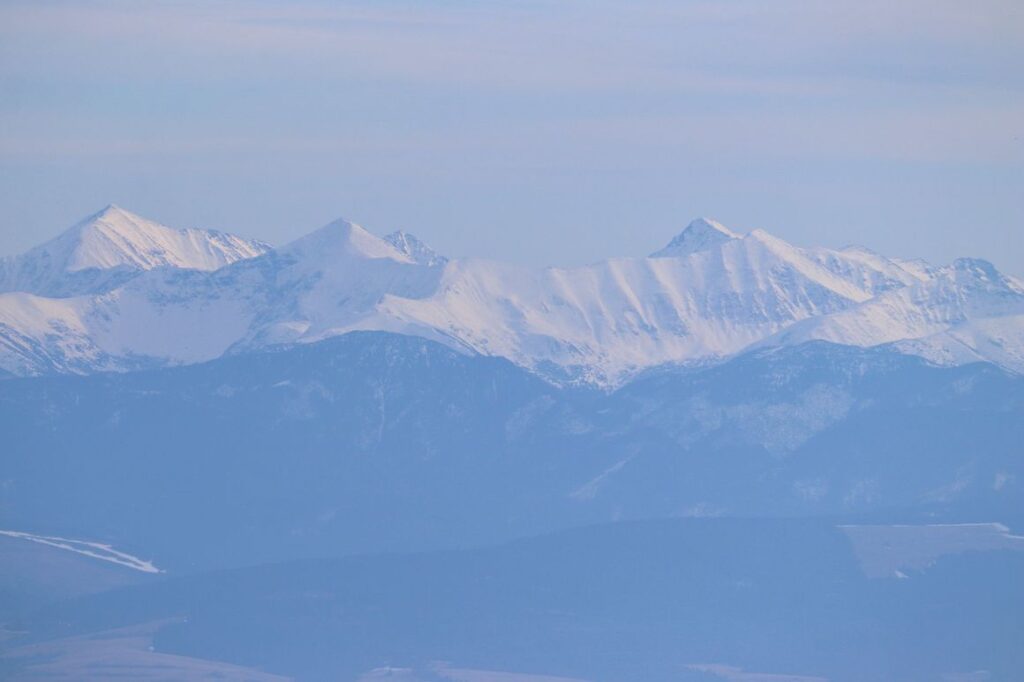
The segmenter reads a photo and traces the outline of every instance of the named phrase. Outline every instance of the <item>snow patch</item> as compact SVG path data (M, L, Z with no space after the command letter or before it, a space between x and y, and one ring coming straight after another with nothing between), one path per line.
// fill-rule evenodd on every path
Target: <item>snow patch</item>
M163 573L153 563L114 549L111 545L100 543L49 536L44 536L15 531L0 530L0 535L21 539L65 550L86 556L120 565L145 573Z

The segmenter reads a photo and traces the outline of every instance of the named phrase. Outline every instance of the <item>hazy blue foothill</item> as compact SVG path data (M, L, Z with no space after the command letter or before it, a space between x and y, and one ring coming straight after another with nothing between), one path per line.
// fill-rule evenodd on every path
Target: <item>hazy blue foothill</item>
M137 373L6 381L0 384L0 425L7 436L5 518L11 526L104 537L175 570L236 566L265 561L363 551L427 549L489 542L586 523L667 516L736 516L849 515L885 519L1009 520L1020 516L1020 443L1024 441L1024 381L985 364L939 369L907 356L821 344L747 355L717 366L656 371L613 392L555 387L500 359L461 355L430 341L379 333L357 333L293 350L228 358L197 366Z
M434 664L595 679L722 679L689 666L712 661L754 672L816 675L832 680L933 680L948 672L986 670L992 679L1010 679L1020 665L1021 547L1010 533L1022 525L1020 445L1024 440L1024 380L984 362L945 369L885 348L860 349L823 343L752 352L721 363L657 368L614 390L556 386L502 359L463 354L425 339L369 331L276 352L243 354L193 366L128 373L8 379L0 383L0 429L5 435L3 524L49 536L99 540L167 572L145 575L86 557L5 537L1 619L18 635L4 666L31 680L40 645L60 671L74 636L152 623L154 650L176 656L187 676L210 664L312 679L355 679L383 666L412 667L406 679L450 679ZM886 534L870 527L996 521L1010 526L903 537L912 560L904 566ZM139 675L156 674L145 649L129 654ZM859 524L857 551L872 555L863 565L842 525Z

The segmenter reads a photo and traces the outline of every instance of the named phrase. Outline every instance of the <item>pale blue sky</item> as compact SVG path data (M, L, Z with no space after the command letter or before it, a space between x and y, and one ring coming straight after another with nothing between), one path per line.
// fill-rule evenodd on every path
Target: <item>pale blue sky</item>
M0 254L22 251L110 202L172 225L218 228L281 243L343 215L379 233L406 228L451 256L474 255L537 263L580 263L614 255L641 255L657 249L694 216L709 215L741 231L762 227L799 245L861 243L888 254L945 261L959 254L986 257L1010 272L1024 275L1024 2L881 1L608 2L604 0L360 2L59 2L3 0L0 11Z

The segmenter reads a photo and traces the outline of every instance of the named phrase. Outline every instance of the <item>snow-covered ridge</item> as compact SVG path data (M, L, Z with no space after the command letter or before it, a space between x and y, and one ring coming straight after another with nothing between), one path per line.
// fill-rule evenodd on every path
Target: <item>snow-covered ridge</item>
M722 358L759 346L795 344L817 339L858 346L888 345L894 350L949 364L985 360L1014 371L1024 371L1024 285L981 260L963 259L942 267L892 259L862 248L798 248L760 229L743 235L708 219L698 219L649 258L619 258L574 268L539 268L475 259L448 260L410 234L399 232L380 238L349 221L339 220L275 250L217 232L190 251L179 236L148 252L132 230L131 248L79 249L50 272L50 289L62 290L82 262L92 271L130 266L132 275L123 281L65 298L31 289L0 294L0 369L19 375L59 372L86 372L189 363L276 346L313 342L355 330L380 330L426 337L464 351L505 357L553 380L613 385L655 365ZM117 208L110 223L149 223Z
M216 231L172 228L146 219L113 205L109 206L84 219L53 239L21 255L0 259L0 291L20 291L49 296L66 296L97 293L116 287L141 272L163 267L212 271L239 260L255 257L271 249L267 244Z

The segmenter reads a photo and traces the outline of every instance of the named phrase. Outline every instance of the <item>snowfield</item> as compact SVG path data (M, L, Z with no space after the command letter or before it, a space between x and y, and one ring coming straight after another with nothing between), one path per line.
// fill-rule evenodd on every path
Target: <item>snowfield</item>
M223 233L171 229L110 206L55 239L0 266L0 369L16 375L78 373L194 363L252 350L314 342L356 330L386 331L425 337L465 352L504 357L555 382L616 386L644 369L664 364L714 361L757 347L788 346L816 340L863 347L884 346L943 365L987 360L1013 372L1024 372L1024 284L978 259L959 259L947 267L890 259L858 246L845 249L799 248L758 229L743 236L709 219L698 219L649 258L617 258L577 268L539 268L479 259L445 259L409 233L395 233L381 239L353 223L341 219L278 249Z

